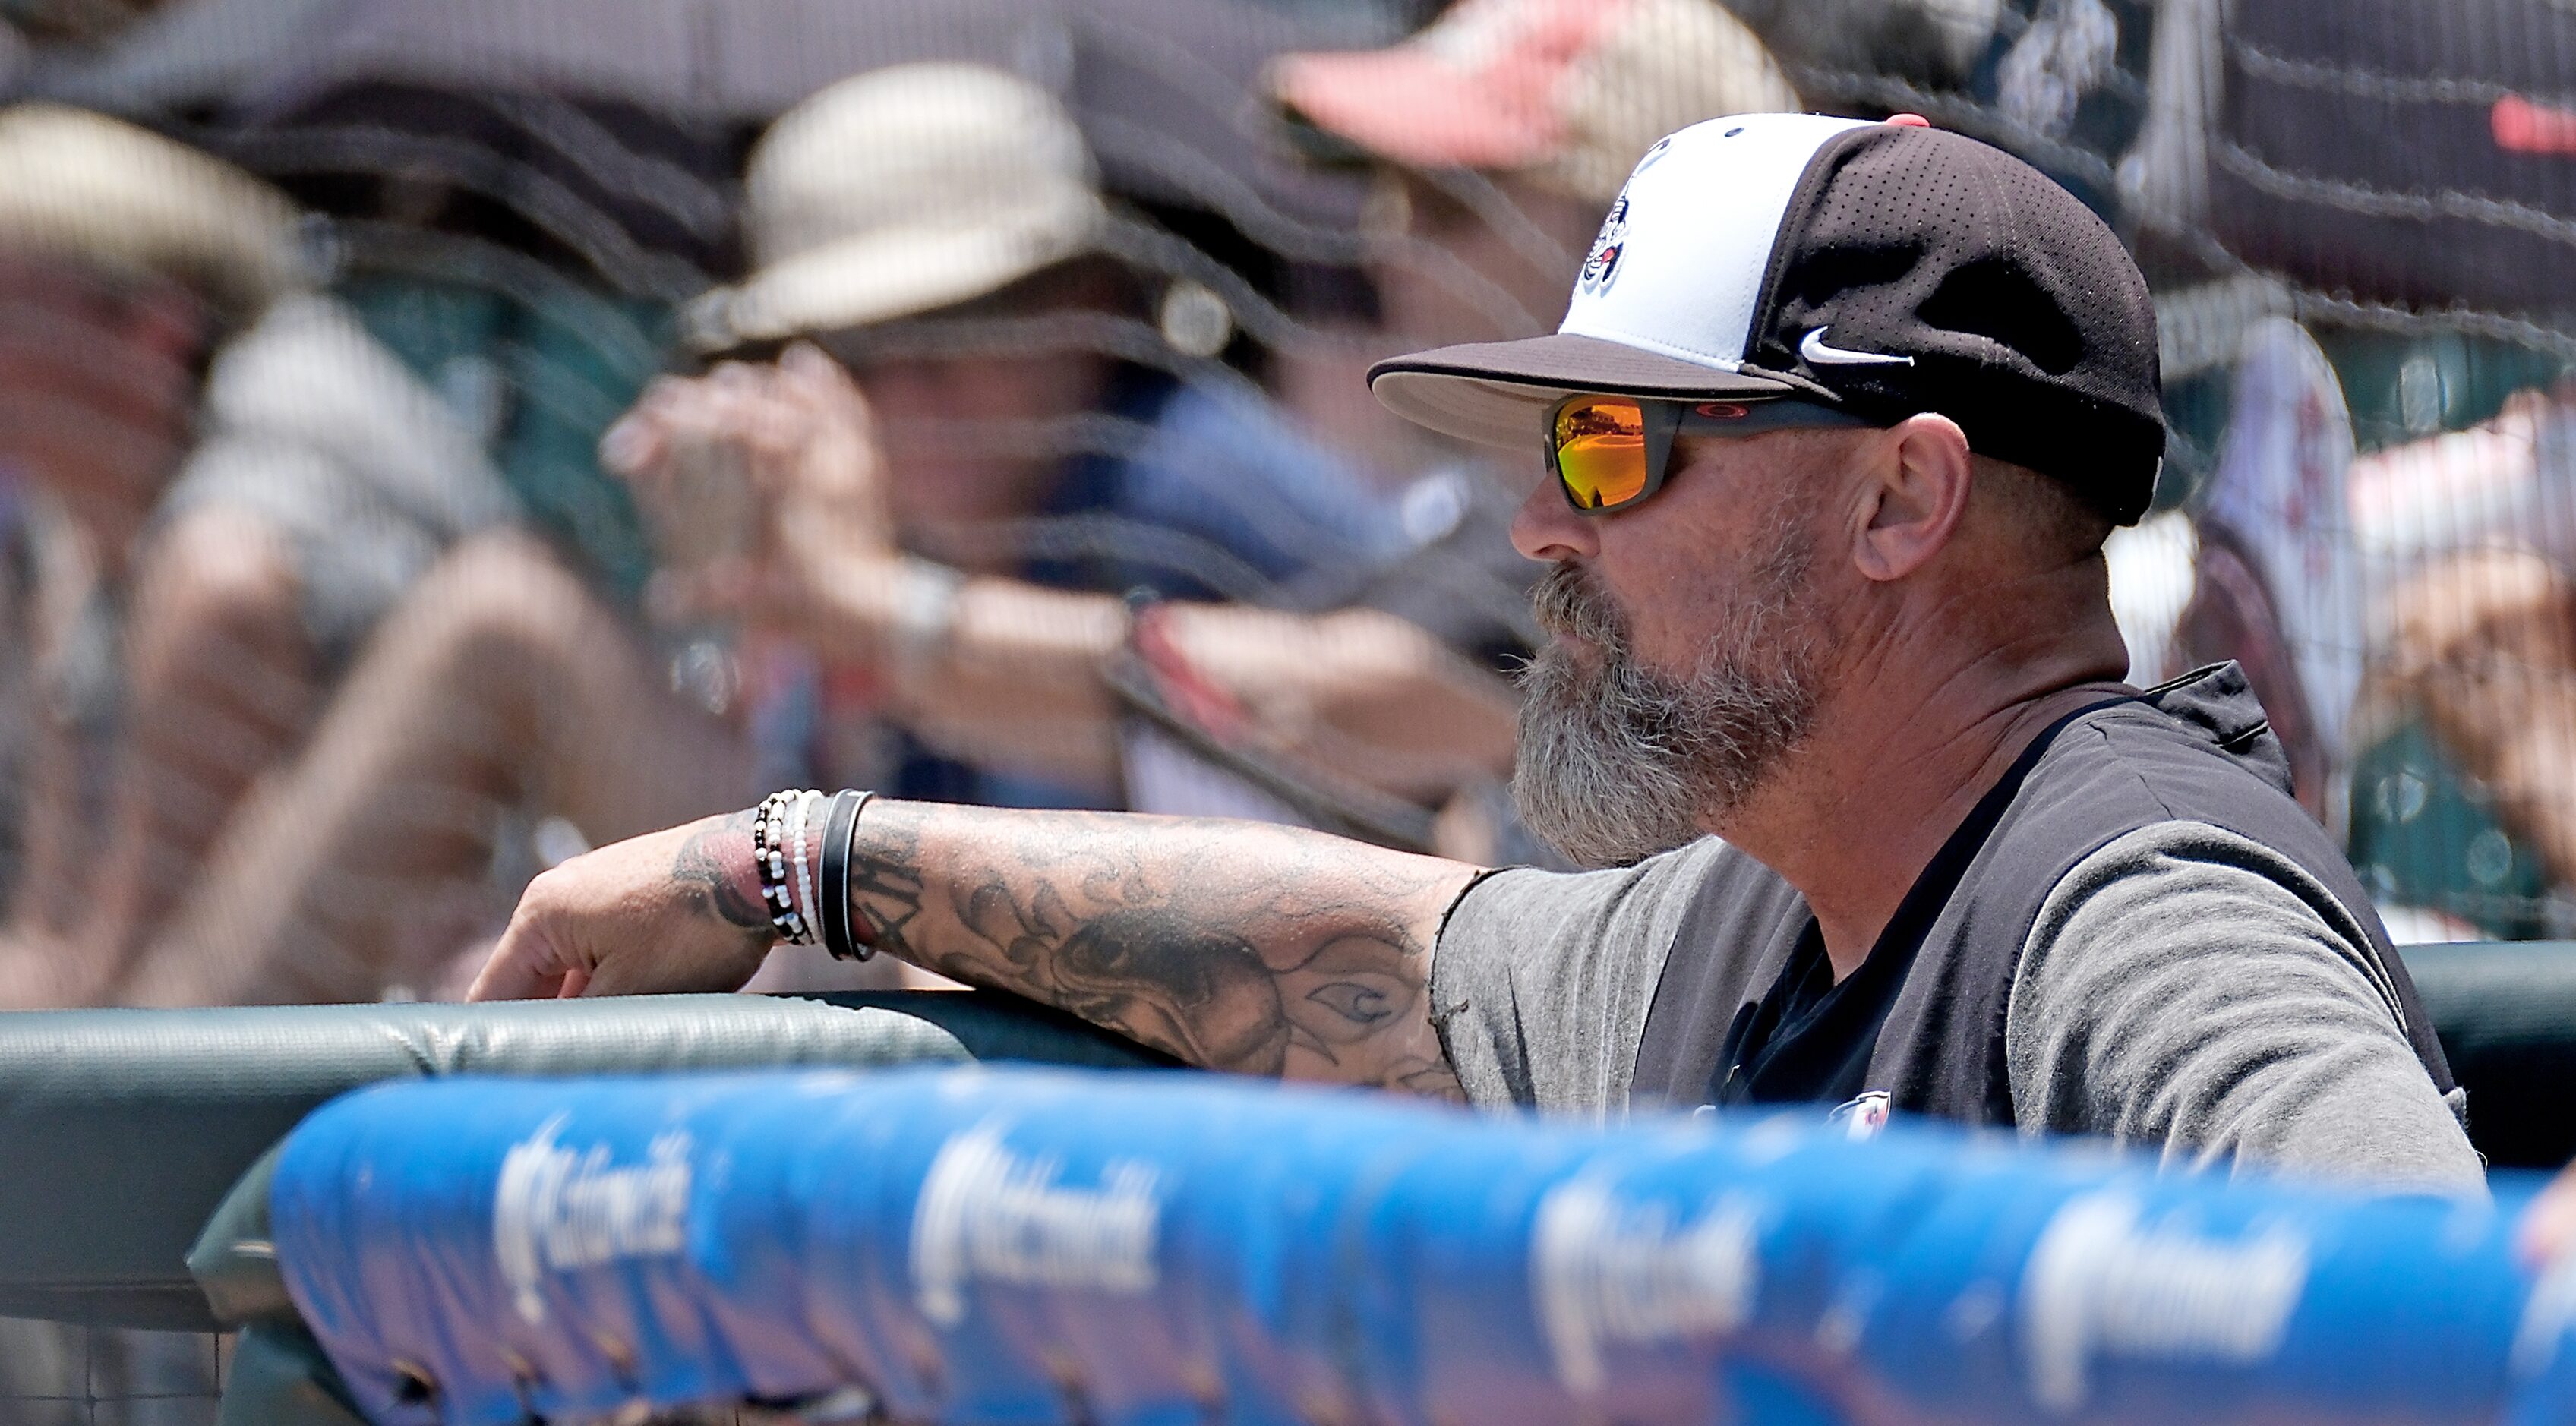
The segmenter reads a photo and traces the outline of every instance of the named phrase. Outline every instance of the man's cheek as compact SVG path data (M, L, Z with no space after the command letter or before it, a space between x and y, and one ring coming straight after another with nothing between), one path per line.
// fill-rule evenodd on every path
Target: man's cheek
M1632 661L1644 672L1669 678L1683 677L1696 665L1699 652L1717 626L1711 618L1691 618L1692 611L1676 609L1668 603L1652 602L1634 611L1630 620Z

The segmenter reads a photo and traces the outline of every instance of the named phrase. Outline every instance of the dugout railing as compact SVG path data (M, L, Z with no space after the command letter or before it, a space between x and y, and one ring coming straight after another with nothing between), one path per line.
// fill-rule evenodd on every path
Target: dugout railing
M271 1423L330 1419L327 1400L291 1378L297 1363L270 1355L243 1359L190 1272L187 1257L213 1211L249 1167L307 1112L346 1090L390 1079L459 1074L570 1075L793 1066L864 1068L974 1061L1027 1061L1106 1068L1169 1066L1162 1057L1052 1011L980 992L811 997L677 996L571 1002L35 1012L0 1015L0 1320L0 1426L176 1425L218 1420L217 1392L230 1390L220 1420Z
M352 1088L389 1079L467 1074L554 1076L792 1066L867 1068L982 1060L1148 1069L1172 1062L1067 1017L997 995L924 993L807 998L683 996L559 1003L45 1012L0 1017L0 1257L0 1317L59 1325L47 1349L97 1358L68 1366L69 1387L0 1392L0 1423L354 1420L317 1382L320 1360L279 1315L244 1339L220 1334L261 1314L259 1303L209 1305L207 1286L224 1293L224 1253L257 1252L257 1228L208 1221L271 1146L315 1107ZM2470 1100L2472 1138L2496 1166L2550 1167L2576 1155L2576 1115L2562 1091L2576 1069L2576 942L2444 945L2409 949L2407 960Z

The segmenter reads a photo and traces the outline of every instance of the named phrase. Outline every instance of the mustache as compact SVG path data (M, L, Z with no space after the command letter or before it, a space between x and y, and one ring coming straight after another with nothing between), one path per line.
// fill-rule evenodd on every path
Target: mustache
M1612 654L1625 654L1629 644L1627 622L1614 599L1589 569L1570 560L1553 564L1534 586L1530 597L1534 618L1541 628L1552 635L1579 639Z

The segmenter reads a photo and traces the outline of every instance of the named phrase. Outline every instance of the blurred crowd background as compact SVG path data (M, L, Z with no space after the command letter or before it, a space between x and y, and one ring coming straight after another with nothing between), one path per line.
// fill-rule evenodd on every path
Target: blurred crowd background
M2558 0L866 0L862 0L0 0L0 1007L420 999L458 994L529 876L585 848L805 784L974 801L1263 816L1474 859L1548 860L1508 811L1513 668L1535 634L1506 527L1538 452L1448 446L1378 410L1361 374L1395 351L1551 329L1608 202L1649 142L1681 124L1743 110L1912 111L2017 152L2080 194L2130 241L2157 292L2172 443L2154 516L2113 543L2113 597L2143 686L2225 657L2243 661L2294 758L2302 800L2346 841L2401 941L2576 936L2576 8ZM125 1363L129 1411L210 1365ZM764 986L850 984L851 969L782 955Z
M2130 238L2158 293L2172 442L2155 516L2114 542L2113 589L2141 686L2223 657L2244 662L2293 755L2303 801L2342 836L2403 939L2527 938L2576 932L2576 418L2576 9L2535 0L1366 0L0 0L0 1005L211 1004L453 996L534 871L588 847L805 784L985 802L1259 815L1477 859L1546 860L1508 811L1512 668L1534 634L1505 527L1536 453L1448 447L1377 410L1361 373L1397 350L1550 328L1609 198L1655 136L1743 110L1909 111L2015 150L2078 192ZM845 969L782 956L766 985L821 984Z

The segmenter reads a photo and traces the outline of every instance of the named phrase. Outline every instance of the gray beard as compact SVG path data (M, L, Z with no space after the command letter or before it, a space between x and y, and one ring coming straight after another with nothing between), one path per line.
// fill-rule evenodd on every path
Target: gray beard
M1709 638L1696 669L1679 681L1643 669L1634 660L1626 621L1605 591L1579 566L1560 562L1537 585L1532 602L1540 625L1556 636L1523 671L1513 795L1528 829L1583 865L1623 865L1697 839L1705 825L1743 805L1786 752L1809 732L1820 697L1820 635L1801 600L1808 583L1808 550L1799 531L1783 528L1776 543L1749 563L1737 609ZM1582 657L1564 636L1588 643L1593 657Z

